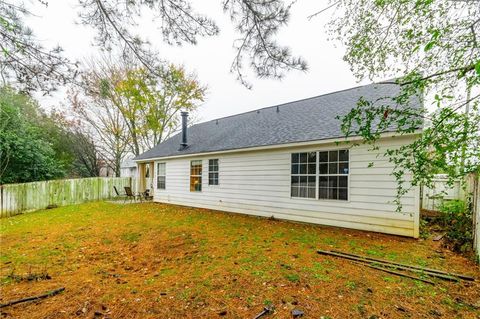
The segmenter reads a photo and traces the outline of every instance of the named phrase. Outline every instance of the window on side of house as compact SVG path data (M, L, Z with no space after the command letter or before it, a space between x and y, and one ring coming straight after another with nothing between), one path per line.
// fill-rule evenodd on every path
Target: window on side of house
M157 163L157 189L166 189L166 163Z
M219 185L219 166L218 159L209 159L209 172L208 181L209 185Z
M317 152L305 152L303 153L295 153L291 154L291 197L312 198L316 198L316 164Z
M333 151L321 151L318 153L319 157L319 199L348 200L349 158L349 150L335 150Z
M190 170L190 191L193 192L200 192L202 189L202 160L193 160L191 161Z

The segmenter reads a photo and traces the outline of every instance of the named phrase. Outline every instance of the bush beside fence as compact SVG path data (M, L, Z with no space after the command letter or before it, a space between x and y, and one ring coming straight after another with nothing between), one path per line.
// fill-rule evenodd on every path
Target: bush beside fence
M424 186L422 188L422 201L421 205L422 209L437 211L439 211L445 201L453 200L458 199L465 199L465 193L461 186L460 181L455 181L451 187L447 185L448 178L444 175L438 174L433 180L433 187L429 188Z
M43 209L50 205L62 206L81 203L91 201L114 198L116 195L113 186L116 186L119 191L123 193L124 186L129 186L136 187L131 177L95 177L93 178L71 179L45 181L17 184L10 184L0 185L0 217L7 217L19 214L28 211Z
M440 174L435 177L433 181L433 188L422 187L422 209L438 211L443 204L447 201L458 199L466 202L472 205L473 219L473 234L474 238L473 247L476 252L477 260L480 264L480 175L473 173L465 176L466 184L464 190L459 181L456 181L452 186L448 186L446 176Z

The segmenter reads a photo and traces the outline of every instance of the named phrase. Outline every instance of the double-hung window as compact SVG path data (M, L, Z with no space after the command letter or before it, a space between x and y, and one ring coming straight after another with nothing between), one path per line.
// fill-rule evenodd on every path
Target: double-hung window
M291 165L291 197L315 198L316 182L316 152L309 152L307 153L293 153L291 157L292 162Z
M202 160L193 160L191 161L190 170L190 191L193 192L198 192L202 191Z
M219 185L219 166L218 159L210 159L209 162L209 170L208 181L209 185Z
M166 163L157 163L157 189L166 189Z
M348 200L348 185L349 163L349 150L335 150L333 151L323 151L319 152L319 199Z
M349 158L349 150L333 150L331 151L308 152L300 153L293 153L291 156L291 197L341 200L348 200Z

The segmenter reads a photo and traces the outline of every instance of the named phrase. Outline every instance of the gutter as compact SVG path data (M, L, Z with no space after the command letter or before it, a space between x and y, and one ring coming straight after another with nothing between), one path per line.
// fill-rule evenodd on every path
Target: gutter
M339 137L325 139L300 142L287 143L252 147L233 149L217 151L210 151L177 155L154 157L143 159L133 159L137 164L150 162L158 160L173 159L190 157L194 157L204 155L226 154L233 153L248 152L262 150L273 150L294 147L308 146L325 144L337 142L346 142L357 141L363 139L359 136L345 138ZM383 133L381 138L399 138L407 136L416 136L422 134L422 130L418 130L408 134L398 135L394 132L388 133Z

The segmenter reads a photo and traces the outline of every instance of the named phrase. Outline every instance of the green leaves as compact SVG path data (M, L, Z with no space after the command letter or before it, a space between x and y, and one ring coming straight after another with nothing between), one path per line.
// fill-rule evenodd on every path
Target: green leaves
M437 41L433 40L429 42L425 45L424 50L426 52L430 50L434 47L435 44L436 46L436 42Z
M439 29L431 29L427 31L431 34L431 40L425 45L424 50L426 52L430 50L436 45L438 45L438 40L440 36L441 33Z
M373 101L360 100L356 108L352 109L342 120L342 129L347 136L356 135L362 137L362 143L370 145L370 150L378 150L377 144L385 131L394 131L398 136L413 133L423 126L423 133L413 142L394 149L388 149L383 153L394 165L393 175L397 182L397 197L395 201L398 211L402 210L401 199L412 187L422 184L429 186L436 173L446 174L451 182L462 178L470 172L480 172L480 138L478 129L480 125L479 100L471 101L471 112L467 114L458 111L458 106L454 107L449 104L455 97L447 94L436 94L433 102L437 105L436 112L426 115L423 109L414 109L410 107L410 92L418 86L413 75L409 83L404 85L398 96L391 98L386 98ZM391 101L399 103L393 107Z
M474 230L473 229L473 214L467 207L466 203L460 200L453 200L451 201L446 201L440 208L441 213L440 217L444 225L449 225L445 236L448 246L454 250L461 252L472 251L472 243Z
M108 97L110 93L111 87L108 79L101 79L99 85L99 87L100 97L104 98L108 98Z
M122 63L106 58L103 63L94 64L84 77L84 89L82 93L87 96L88 101L79 103L73 99L72 103L81 104L86 111L77 112L89 125L93 126L100 136L106 153L111 158L123 158L127 152L137 155L153 147L168 137L178 129L180 110L194 111L204 99L206 88L201 85L195 77L187 73L183 68L172 65L160 65L154 73L140 65Z
M382 8L386 5L387 1L388 0L376 0L374 1L375 5L376 6Z
M40 112L36 103L28 97L18 93L6 87L0 88L0 184L7 183L13 183L52 179L61 177L65 174L64 167L53 147L52 139L44 130L46 122Z
M397 210L401 210L401 197L407 193L411 185L430 184L434 175L438 173L447 174L449 180L461 179L470 172L480 172L480 108L480 54L479 45L480 24L477 20L480 15L480 7L475 1L393 0L348 0L339 2L339 13L330 25L346 48L345 60L359 79L382 79L398 77L385 85L399 84L401 90L391 101L362 99L350 113L342 119L342 129L347 136L357 135L362 137L362 143L368 144L373 151L386 128L398 135L412 134L422 127L422 134L414 141L397 149L386 150L385 154L394 165L393 175L397 182ZM411 102L418 98L423 105L422 109L412 109ZM465 114L467 104L470 112Z

